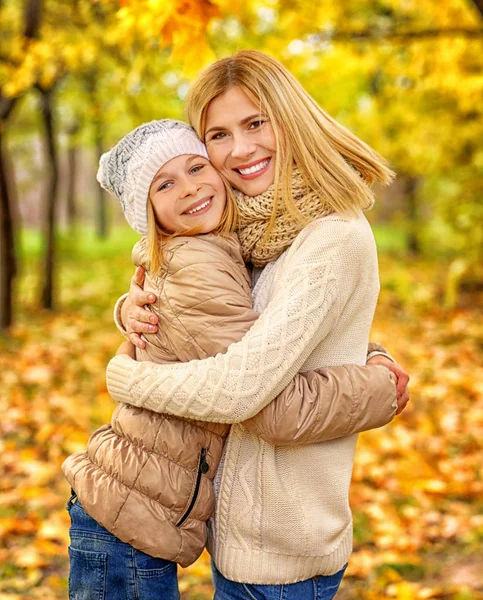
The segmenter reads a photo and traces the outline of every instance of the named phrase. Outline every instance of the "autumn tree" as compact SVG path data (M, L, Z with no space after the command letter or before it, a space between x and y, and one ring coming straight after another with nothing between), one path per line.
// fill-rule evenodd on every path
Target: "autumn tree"
M0 50L0 81L6 81L6 86L0 86L0 331L8 327L12 321L12 287L16 271L15 237L12 202L7 173L7 165L4 133L20 94L11 93L8 89L9 79L18 68L21 72L23 54L28 52L39 31L42 7L42 0L28 0L25 4L23 18L20 22L21 30L16 30L13 26L16 20L10 3L0 3L0 11L2 32Z

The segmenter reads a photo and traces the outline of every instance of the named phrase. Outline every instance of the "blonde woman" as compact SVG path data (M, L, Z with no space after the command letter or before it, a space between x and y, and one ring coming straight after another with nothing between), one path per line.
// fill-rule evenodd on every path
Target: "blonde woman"
M393 175L379 155L326 114L282 65L264 53L245 51L214 63L197 78L187 98L187 115L206 146L213 165L235 187L239 218L238 232L245 261L254 265L254 308L262 314L240 342L231 345L225 354L184 364L159 365L132 360L130 344L125 342L107 368L108 391L116 400L162 413L232 425L215 481L217 500L208 545L214 564L215 599L249 598L330 599L336 593L352 548L352 524L348 495L357 435L305 446L279 446L265 441L241 424L269 405L299 371L348 363L365 364L368 338L379 290L376 250L372 233L362 212L373 204L372 182L388 184ZM408 401L407 376L399 366L387 363L398 378L399 412ZM139 315L131 300L123 306L123 321L132 323Z

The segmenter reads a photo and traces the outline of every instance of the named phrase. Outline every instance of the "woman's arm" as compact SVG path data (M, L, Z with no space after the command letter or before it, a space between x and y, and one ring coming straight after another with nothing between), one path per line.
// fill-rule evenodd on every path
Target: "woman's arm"
M358 239L347 242L351 232L351 223L340 221L330 229L332 235L317 235L311 240L307 237L291 255L277 281L277 291L261 316L241 341L229 347L227 353L201 361L192 361L186 364L160 365L149 363L137 363L125 356L116 356L108 365L108 385L110 393L115 399L154 410L201 420L224 422L240 422L252 417L285 388L315 348L334 326L345 303L352 293L356 280L340 289L337 284L338 277L334 270L333 258L337 254L345 255L350 244L351 274L363 269L366 257Z
M213 253L213 247L203 248L203 243L198 240L178 247L178 251L171 262L166 276L154 278L146 271L144 289L155 294L158 300L148 308L159 320L160 327L157 333L144 335L147 345L146 350L137 350L137 359L158 362L188 361L205 358L227 350L230 344L240 340L259 317L253 309L247 272L222 253ZM382 426L393 418L396 408L394 387L388 370L350 365L344 367L333 367L297 374L279 396L244 425L265 440L275 445L292 444L311 444ZM140 242L133 253L134 264L143 263L148 248Z

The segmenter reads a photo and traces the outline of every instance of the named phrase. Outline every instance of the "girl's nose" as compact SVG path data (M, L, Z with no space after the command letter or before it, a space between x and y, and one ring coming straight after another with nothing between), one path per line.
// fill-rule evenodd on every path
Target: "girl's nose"
M198 188L199 187L197 183L188 177L185 177L183 181L180 193L180 196L183 198L189 196L196 195Z
M256 151L256 147L251 140L247 139L243 134L233 136L233 144L231 153L233 158L246 158L252 155Z

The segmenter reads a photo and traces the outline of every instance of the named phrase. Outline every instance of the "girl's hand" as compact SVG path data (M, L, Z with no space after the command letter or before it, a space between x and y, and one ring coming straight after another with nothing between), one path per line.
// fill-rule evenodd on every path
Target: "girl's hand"
M157 297L151 292L147 293L143 290L145 271L143 267L137 267L131 281L129 294L124 301L121 310L121 320L128 334L129 339L131 343L140 348L144 348L146 344L141 338L139 334L144 333L156 333L158 329L157 325L158 317L154 314L145 308L145 305L154 303Z
M116 356L120 354L125 354L129 355L132 359L135 359L135 347L132 343L128 341L124 341L119 347L116 353Z
M396 378L396 388L398 407L396 414L398 415L405 409L410 398L409 388L408 386L410 377L399 364L394 362L382 355L376 355L367 362L367 365L381 365L387 367Z

